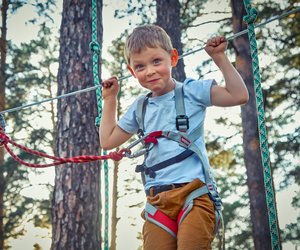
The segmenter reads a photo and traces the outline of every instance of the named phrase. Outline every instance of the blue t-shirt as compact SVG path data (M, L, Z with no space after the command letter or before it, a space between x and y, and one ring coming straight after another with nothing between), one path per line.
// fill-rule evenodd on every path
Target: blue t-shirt
M144 119L145 134L160 130L167 131L173 131L177 132L176 125L176 120L175 99L174 90L163 95L155 97L149 97ZM189 118L189 131L191 131L204 121L205 117L206 107L211 106L211 86L216 82L213 80L200 80L186 79L184 83L184 101L186 114ZM156 172L155 178L151 178L146 174L146 178L145 191L152 186L163 185L174 183L183 183L190 182L197 177L205 183L205 179L202 164L197 155L193 155L180 162L171 165ZM146 162L146 166L150 167L156 164L171 158L183 152L186 148L180 147L178 143L166 138L159 138L157 143L149 152ZM118 126L125 131L132 134L137 133L139 128L136 114L138 97L118 122ZM201 151L208 167L209 163L205 146L204 135L194 141Z

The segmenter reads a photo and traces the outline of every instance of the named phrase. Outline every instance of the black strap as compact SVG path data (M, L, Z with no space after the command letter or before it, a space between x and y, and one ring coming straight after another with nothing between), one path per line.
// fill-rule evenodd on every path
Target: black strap
M153 186L148 189L145 191L147 196L150 196L151 192L149 191L152 190L152 195L154 196L162 192L168 191L171 190L182 187L188 183L176 183L174 184L165 185L157 186Z
M151 178L155 178L156 174L155 172L164 168L168 166L179 162L185 159L190 156L194 153L192 150L186 149L186 150L179 154L169 159L159 163L151 167L147 167L143 164L141 165L137 165L135 171L138 172L144 172L147 176L148 174Z

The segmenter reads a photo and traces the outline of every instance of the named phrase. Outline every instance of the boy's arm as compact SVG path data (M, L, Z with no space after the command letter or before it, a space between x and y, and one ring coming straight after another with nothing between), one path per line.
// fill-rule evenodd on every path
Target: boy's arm
M112 149L118 147L129 139L133 135L128 133L123 130L117 125L116 118L117 99L117 95L119 90L119 86L116 78L110 78L102 83L103 89L102 94L104 102L104 106L102 112L102 116L99 130L101 147L106 150Z
M249 98L247 89L243 80L241 76L233 66L226 55L225 50L227 46L227 43L224 37L215 37L207 42L205 49L207 53L211 56L213 60L222 72L225 82L225 87L213 85L211 91L211 99L212 105L224 107L245 104Z

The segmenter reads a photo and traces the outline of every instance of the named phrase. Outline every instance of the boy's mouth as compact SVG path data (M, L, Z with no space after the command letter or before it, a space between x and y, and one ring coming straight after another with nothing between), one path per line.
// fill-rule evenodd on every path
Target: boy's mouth
M148 80L148 83L154 83L158 81L160 79L151 79L153 80Z

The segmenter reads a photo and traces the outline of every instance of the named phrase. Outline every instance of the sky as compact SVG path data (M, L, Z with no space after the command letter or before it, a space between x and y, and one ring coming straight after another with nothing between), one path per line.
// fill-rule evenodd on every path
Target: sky
M132 161L126 159L121 162L125 166L121 168L120 177L120 194L123 195L118 204L120 220L118 226L118 236L117 243L119 247L125 244L127 249L136 249L141 243L136 240L137 233L141 231L142 225L142 221L139 216L142 208L128 208L134 204L144 200L144 196L142 193L129 195L125 193L124 184L124 179L129 178L134 178L136 174L132 165ZM109 47L113 46L112 42L129 24L131 20L121 19L114 19L114 13L115 9L127 9L126 1L112 1L105 0L103 15L104 38L103 42L103 57L109 60L109 56L106 52ZM23 21L30 19L33 15L32 10L29 5L24 7L16 14L10 17L8 21L8 39L12 39L14 43L27 42L33 38L37 31L37 26L31 24L27 24ZM51 242L49 235L49 231L33 227L30 225L26 225L27 234L18 240L11 241L14 250L32 249L35 242L43 246L43 249L49 249ZM281 228L287 223L293 222L299 212L293 210L289 205L291 201L291 194L296 192L295 186L290 189L277 194L278 210ZM186 70L188 75L197 77L195 71L196 64L208 57L204 52L200 52L185 58ZM43 169L44 173L37 178L32 173L32 183L36 185L49 182L53 184L54 176L54 169ZM219 111L212 109L208 114L207 123L212 132L220 131L220 127L213 125L213 119L219 116ZM48 192L37 186L23 190L25 195L33 195L36 197L44 197ZM218 24L211 24L208 26L203 26L195 32L212 35L217 31ZM208 4L208 10L224 10L229 8L223 2L219 3L213 1ZM60 13L62 1L59 1L58 8L54 17L54 25L60 27ZM234 116L239 120L239 108L226 109L221 111ZM109 71L104 71L103 78L109 77ZM141 188L138 182L131 184ZM214 78L221 79L219 75L214 75ZM229 134L233 132L229 130L223 132ZM286 246L285 249L292 249L291 246ZM112 174L112 166L110 166L110 174ZM262 60L262 65L268 62Z

